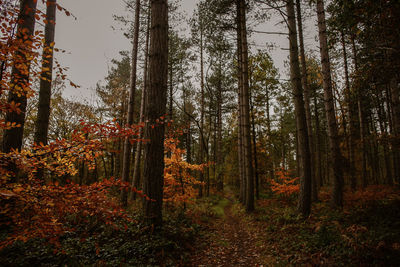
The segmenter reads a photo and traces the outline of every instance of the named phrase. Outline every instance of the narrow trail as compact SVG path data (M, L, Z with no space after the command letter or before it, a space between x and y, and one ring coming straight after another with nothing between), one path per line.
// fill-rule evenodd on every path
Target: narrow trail
M197 241L198 245L191 260L191 266L221 266L225 267L240 266L261 266L260 261L261 247L257 245L256 233L252 232L243 218L233 212L232 207L232 201L228 199L230 203L224 207L224 216L215 220L209 227L210 234L201 238L201 240Z

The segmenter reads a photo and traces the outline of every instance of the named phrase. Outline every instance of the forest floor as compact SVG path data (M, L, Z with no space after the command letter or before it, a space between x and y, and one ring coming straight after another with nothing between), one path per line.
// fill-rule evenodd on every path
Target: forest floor
M248 222L236 211L232 200L226 197L222 202L223 213L215 220L207 226L207 232L195 243L199 244L194 251L194 255L191 259L191 265L196 266L256 266L265 261L260 259L263 248L256 242L258 233L248 226Z
M141 222L139 200L129 211L135 220L128 224L116 221L122 227L112 227L93 218L78 220L71 216L68 226L74 227L75 231L69 231L59 238L58 247L41 238L30 239L26 242L19 241L10 246L0 250L0 266L7 266L186 266L221 267L249 266L399 266L400 260L400 191L397 187L381 186L372 186L355 192L346 191L344 195L345 204L342 210L334 210L329 206L330 193L326 187L320 191L319 201L313 202L311 215L305 219L296 211L296 195L288 196L278 196L266 190L262 192L253 212L247 214L231 189L226 187L224 194L216 192L208 197L199 198L179 208L166 205L163 228L156 230ZM0 233L0 240L8 234L4 229Z
M383 187L372 187L367 190L354 193L349 192L345 193L345 208L341 211L332 210L329 206L329 192L325 191L321 192L319 201L313 204L312 214L304 220L297 212L295 199L281 198L266 194L257 201L256 210L248 215L229 190L223 195L212 196L208 204L203 207L203 216L196 220L202 229L196 239L189 262L184 265L197 266L321 266L395 266L400 262L400 192Z

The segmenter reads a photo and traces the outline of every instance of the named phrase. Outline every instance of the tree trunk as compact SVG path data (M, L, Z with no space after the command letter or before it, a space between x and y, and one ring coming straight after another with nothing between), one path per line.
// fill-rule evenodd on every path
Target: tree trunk
M275 176L274 161L272 157L272 149L271 138L272 134L271 129L270 107L270 95L268 89L268 83L267 81L265 85L266 87L266 104L267 124L267 132L268 136L267 141L267 147L270 157L268 157L268 167L270 174L270 179L274 179Z
M222 171L223 167L223 157L222 152L223 154L222 145L222 77L222 71L221 60L220 58L218 70L219 76L217 90L217 116L216 120L217 124L216 126L217 134L217 147L216 151L217 157L216 165L217 175L216 180L217 178L217 190L221 192L223 191L223 175Z
M243 204L245 204L246 194L245 172L244 157L243 132L243 121L242 98L243 85L242 66L242 61L241 30L240 28L241 20L240 16L241 12L239 3L237 3L237 46L238 68L238 127L238 152L239 178L240 188L239 201Z
M292 88L294 96L297 129L298 145L300 168L299 172L300 176L300 192L299 196L298 209L302 214L304 216L309 216L311 209L311 170L310 149L308 137L307 123L305 105L303 98L303 92L301 82L301 78L299 62L297 39L296 24L294 6L293 0L289 0L287 3L287 9L289 33L290 49L290 58L291 80Z
M13 149L21 150L22 147L26 108L27 103L26 90L21 94L17 92L17 88L29 88L29 75L31 59L30 59L32 48L32 35L34 34L35 24L35 16L37 1L33 0L21 0L20 5L20 11L18 17L18 22L16 39L21 41L22 46L20 50L16 51L15 56L15 61L12 70L11 77L11 81L13 84L8 96L8 103L13 103L20 104L19 108L21 112L7 111L5 117L5 123L14 123L21 126L5 130L3 136L3 152L8 153ZM11 165L11 169L15 169Z
M323 183L323 177L322 170L323 172L322 163L322 155L321 151L322 143L320 133L320 124L317 97L317 93L315 90L314 95L314 105L315 123L315 127L316 147L316 151L315 149L316 155L316 176L319 188L320 187L322 187Z
M332 89L331 73L328 46L326 27L324 4L323 0L317 0L317 9L318 23L320 47L323 81L324 95L325 109L328 126L329 145L331 157L333 176L333 181L332 204L334 207L341 208L343 205L343 185L342 156L340 151L338 129L335 115L333 94Z
M169 108L168 106L169 112L168 110L169 120L172 121L173 121L173 71L172 64L169 70Z
M39 99L37 117L35 131L35 136L34 140L37 144L41 143L47 146L48 136L49 120L50 112L51 90L52 81L53 59L53 51L55 34L56 12L56 0L48 0L47 3L46 14L46 18L47 22L45 26L45 40L42 59L42 72L40 83Z
M349 122L348 133L348 142L347 140L348 146L349 170L351 188L354 192L356 189L356 185L355 166L354 162L355 148L355 128L354 126L355 120L353 112L354 108L353 103L352 93L350 87L348 67L347 54L346 46L345 41L345 37L343 32L341 32L341 40L343 52L344 65L345 77L345 97L347 106L348 124Z
M164 138L165 128L164 124L156 122L165 115L167 96L167 79L168 57L168 7L167 0L151 0L151 26L149 59L149 85L146 100L145 118L147 122L145 129L145 138L150 141L144 144L145 157L143 179L144 177L143 189L144 193L149 199L144 198L143 203L143 208L146 222L158 226L162 226L162 211L163 193L164 171Z
M150 24L150 18L151 14L149 8L148 12L147 17L145 48L144 55L145 57L143 75L143 85L141 97L141 101L140 114L139 123L142 124L144 123L144 114L146 103L146 93L148 86L148 72L149 46ZM136 155L134 165L134 171L133 175L132 186L137 190L140 186L140 177L141 173L140 164L142 153L142 146L143 130L141 127L139 130L139 137L140 141L137 143L136 150ZM131 196L134 201L136 198L136 194L134 191Z
M299 32L300 55L302 70L302 79L301 79L304 91L304 99L307 128L309 143L310 156L311 166L311 184L312 186L311 188L312 194L311 194L313 202L318 200L318 191L316 178L315 171L316 167L315 161L316 163L315 156L315 147L314 143L315 137L313 133L312 124L312 120L310 106L310 90L307 77L308 78L306 61L304 44L303 31L301 11L301 7L300 0L296 0L297 19Z
M203 23L201 20L200 25L200 74L201 100L200 121L201 134L200 135L200 163L203 164L204 162L204 148L205 144L204 135L204 123L205 103L204 82L204 64L203 31ZM204 187L201 183L199 186L199 197L203 197L203 189ZM204 183L204 171L206 170L204 170L200 172L200 182Z
M390 159L389 151L388 147L388 143L389 142L386 141L382 142L384 157L385 167L386 171L385 172L385 182L390 185L393 185L392 167ZM388 116L386 116L384 106L382 102L378 101L377 105L378 113L378 119L381 133L387 138L388 136L387 126L386 122L389 120ZM378 91L380 99L383 99L382 91Z
M392 115L393 121L393 126L394 140L392 146L393 151L394 167L394 172L395 176L394 178L396 183L400 183L400 154L399 150L400 142L400 104L399 91L397 79L393 77L390 82L391 104Z
M257 150L256 136L255 123L254 106L253 104L252 97L250 94L250 103L251 119L252 139L253 148L254 162L254 168L255 176L254 174L255 190L255 195L257 200L259 200L260 196L259 195L259 176L258 169ZM253 87L251 86L250 86L251 88Z
M243 138L245 158L244 157L245 166L246 188L246 211L250 212L254 210L254 184L253 173L252 156L251 145L250 122L249 93L248 63L248 51L247 40L246 17L246 7L245 0L239 0L240 8L240 26L241 36L242 58L242 74L243 84L242 93L243 127Z
M135 97L137 70L138 43L139 41L140 17L140 0L136 0L135 13L135 19L133 40L132 59L131 69L129 98L127 120L127 125L130 126L133 124L134 107ZM131 159L130 161L132 147L129 137L126 137L124 143L123 161L122 174L122 182L129 182L129 178ZM128 193L124 188L121 192L121 201L123 206L127 206L127 199Z

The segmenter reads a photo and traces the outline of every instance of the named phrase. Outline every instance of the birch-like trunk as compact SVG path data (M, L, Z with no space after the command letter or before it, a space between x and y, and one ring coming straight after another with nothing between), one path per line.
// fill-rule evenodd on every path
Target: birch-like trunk
M131 65L130 86L128 107L127 120L126 124L130 127L133 123L134 107L136 86L137 70L138 45L139 39L140 17L140 0L136 0L135 11L134 33L133 36L132 62ZM126 136L124 143L122 173L122 182L129 182L129 177L131 161L131 154L132 146L130 142L130 138ZM124 188L121 192L121 201L123 206L127 206L127 199L128 193Z

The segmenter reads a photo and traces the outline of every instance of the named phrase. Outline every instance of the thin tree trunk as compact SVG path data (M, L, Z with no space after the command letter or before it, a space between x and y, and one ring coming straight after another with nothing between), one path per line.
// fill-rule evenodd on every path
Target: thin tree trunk
M367 169L366 156L365 125L365 121L363 109L362 104L362 92L360 87L358 87L357 90L357 105L358 111L359 129L361 148L362 161L362 165L361 184L362 188L365 188L367 184ZM358 71L357 50L356 51L355 39L353 35L351 38L353 54L354 58L354 67L356 72Z
M400 154L399 149L400 143L399 138L400 140L400 106L399 91L397 79L393 77L390 82L391 104L392 115L393 121L393 126L394 140L392 146L394 158L394 163L395 173L394 171L395 176L394 178L396 182L396 183L400 183Z
M140 114L139 123L142 124L144 123L144 114L146 103L146 93L148 86L148 73L149 45L150 23L150 10L149 8L147 18L147 23L146 27L147 27L146 33L145 50L144 55L145 57L143 75L143 85L141 97L141 101ZM143 130L141 127L139 130L139 141L136 147L136 155L134 165L134 171L133 175L132 186L137 190L140 186L140 182L141 170L140 165L142 154L142 146ZM136 198L136 194L134 191L131 195L133 200L137 199Z
M324 0L317 0L317 7L318 25L319 33L320 49L322 68L324 95L326 117L328 125L329 146L331 155L332 168L333 174L333 181L332 204L334 207L341 208L343 205L343 182L342 157L340 150L339 141L338 129L335 115L333 94L332 89L331 73L330 64L326 26L324 4Z
M352 95L350 87L348 67L347 53L345 41L345 37L343 32L341 32L341 40L343 52L344 65L345 77L345 96L347 107L348 121L349 125L348 138L348 152L349 150L348 156L349 160L348 161L350 166L349 171L351 188L354 192L357 186L355 172L354 156L355 154L355 142L354 138L355 134L354 133L355 129L354 124L354 116L353 112L354 108L353 106Z
M300 164L300 168L299 172L300 176L300 192L299 196L298 209L302 214L304 216L309 216L311 209L311 165L310 148L308 136L306 113L305 104L303 98L303 91L301 83L301 76L300 71L298 50L296 26L295 13L293 0L289 0L287 3L287 11L289 32L290 50L290 58L291 80L292 87L294 98L297 128L298 148L298 156Z
M129 98L127 120L127 125L130 126L133 124L134 107L136 86L137 70L138 43L139 41L140 17L140 0L136 0L135 13L135 19L133 40L132 59L131 69L130 86ZM131 159L130 160L131 154L132 146L130 142L130 138L126 136L124 144L122 175L122 182L129 182L129 178ZM121 201L123 206L127 206L128 192L124 188L121 192Z
M389 153L388 145L386 141L384 141L382 145L383 147L384 159L386 172L385 173L385 182L390 185L394 185L393 184L392 165L391 164ZM383 133L386 138L388 137L387 124L386 126L387 117L385 113L383 103L379 103L381 102L379 100L377 104L378 112L378 119L381 133ZM380 99L384 99L381 91L378 91Z
M168 113L170 121L173 121L173 69L171 64L171 67L169 69L169 109Z
M242 58L242 65L243 87L242 97L243 123L243 132L244 136L243 141L244 145L245 157L244 161L245 163L246 185L246 211L250 212L254 210L254 185L253 174L252 157L250 131L249 91L248 64L248 52L247 41L246 18L246 7L245 0L239 0L240 8L240 24L241 36Z
M240 192L239 197L239 201L243 204L245 204L246 198L246 190L245 175L244 156L243 133L243 124L242 95L243 87L242 64L242 57L241 34L240 23L241 19L240 13L241 13L240 9L240 5L241 4L237 3L237 41L238 73L238 154L239 172Z
M48 0L47 3L46 14L46 18L47 22L45 26L45 40L42 59L42 72L40 83L39 99L37 117L35 131L35 136L34 140L37 144L41 143L47 146L48 135L49 121L50 111L51 91L52 81L53 59L53 51L55 34L56 12L56 0Z
M271 138L272 134L271 129L270 107L270 95L268 89L268 84L267 81L265 85L266 87L266 99L265 97L266 103L267 125L267 132L268 136L267 141L267 147L269 155L272 155L272 149ZM270 175L270 179L274 179L275 176L274 163L272 156L271 156L269 157L268 158L268 163Z
M312 186L311 188L312 194L311 194L313 202L318 200L318 191L316 178L315 171L316 166L315 161L315 150L314 152L315 147L314 143L315 137L313 133L312 124L312 120L310 106L310 90L307 77L308 78L306 61L304 44L303 31L301 11L301 7L300 0L296 0L296 4L298 29L300 49L300 55L302 71L302 79L301 79L304 91L304 99L307 128L308 134L310 155L311 167L311 184Z
M200 78L201 95L200 126L201 130L200 141L200 163L203 164L204 162L204 148L205 144L204 135L204 121L205 103L204 82L204 61L203 40L203 23L201 20L200 25ZM203 189L204 187L201 183L199 186L199 197L203 197ZM200 172L200 182L203 183L204 181L204 170Z
M219 76L218 74L219 78L217 89L217 116L216 120L217 124L216 126L217 134L217 147L216 151L217 157L216 165L217 175L216 177L217 181L217 190L221 192L223 191L223 172L222 174L223 163L222 152L223 154L222 147L222 82L221 78L222 74L222 69L221 62L220 60L218 70Z
M254 160L254 170L255 174L254 178L255 186L255 195L257 200L259 200L260 196L259 195L259 176L258 169L257 150L256 136L255 123L254 107L251 95L250 98L250 107L251 117L252 137L253 150Z
M322 155L321 151L322 143L320 133L320 123L318 110L317 93L315 90L314 95L314 106L315 122L315 126L316 146L316 158L317 162L316 169L316 175L319 187L322 187L323 183L323 177L322 170L323 172L322 163Z
M150 140L144 146L145 155L143 179L143 189L144 193L149 199L143 198L143 207L146 223L158 226L162 226L163 181L164 183L164 138L165 128L164 124L156 123L160 118L165 115L167 96L168 56L168 5L167 0L151 0L151 20L149 62L149 85L146 100L145 118L147 122L145 129L145 139Z

